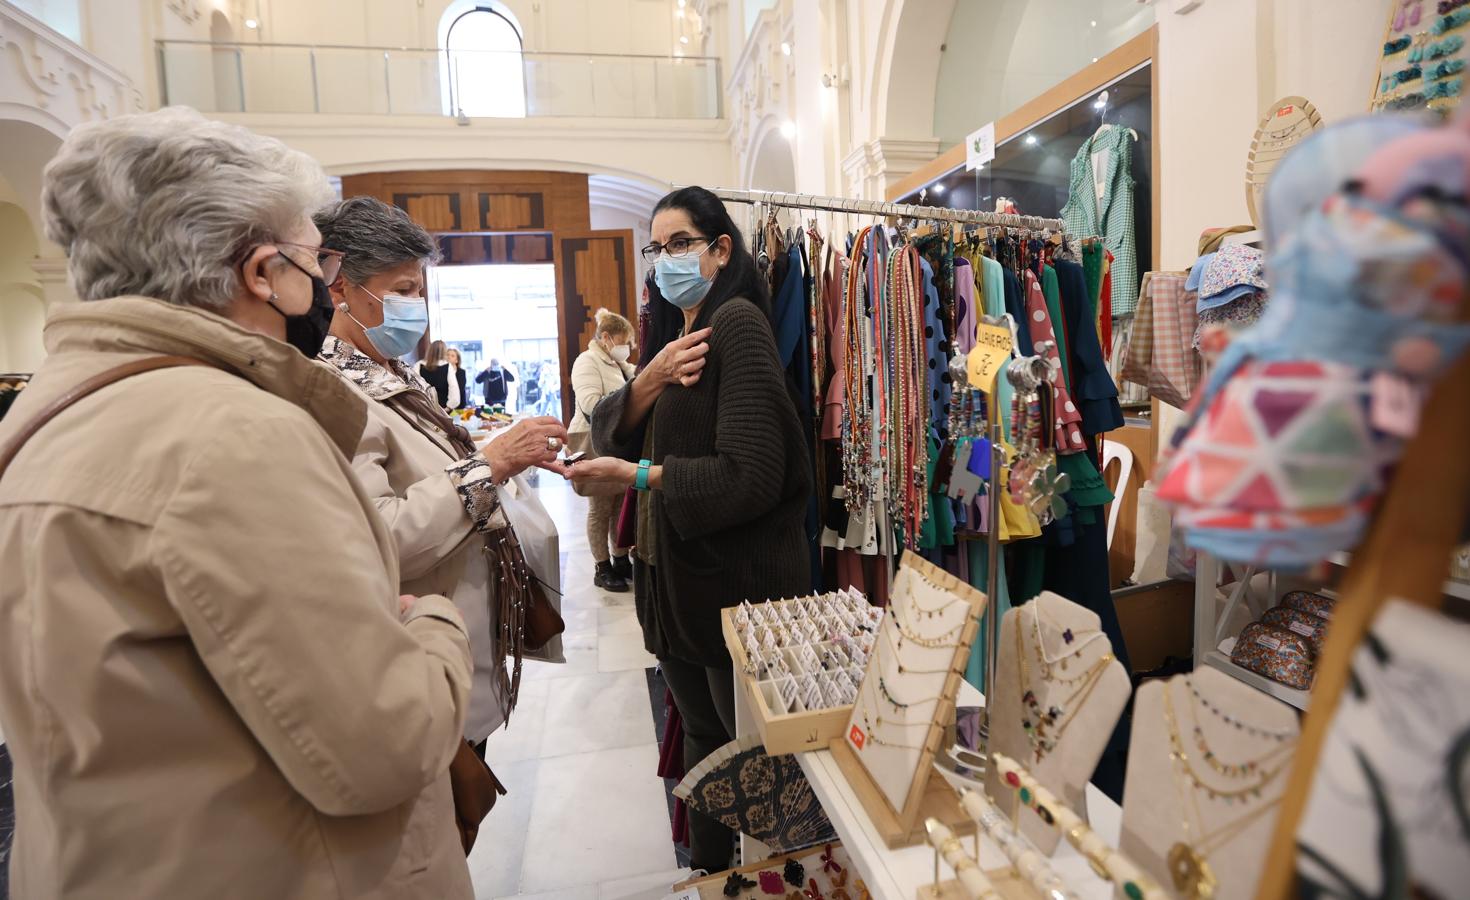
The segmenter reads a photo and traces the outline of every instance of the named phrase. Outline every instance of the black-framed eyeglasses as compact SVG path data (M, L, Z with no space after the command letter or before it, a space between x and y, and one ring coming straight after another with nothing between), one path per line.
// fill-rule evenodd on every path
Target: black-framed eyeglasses
M345 255L342 251L296 242L276 240L271 243L282 246L288 246L309 251L314 254L323 279L329 286L334 282L340 272Z
M651 264L662 254L676 259L686 257L696 243L712 244L714 240L706 237L676 237L663 244L651 243L641 249L641 253L645 261Z

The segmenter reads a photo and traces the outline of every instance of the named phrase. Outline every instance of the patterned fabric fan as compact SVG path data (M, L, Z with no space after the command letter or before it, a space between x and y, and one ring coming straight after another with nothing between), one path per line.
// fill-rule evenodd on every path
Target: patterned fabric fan
M783 853L835 840L836 834L794 755L768 756L759 734L752 734L722 746L689 772L672 793L694 809Z

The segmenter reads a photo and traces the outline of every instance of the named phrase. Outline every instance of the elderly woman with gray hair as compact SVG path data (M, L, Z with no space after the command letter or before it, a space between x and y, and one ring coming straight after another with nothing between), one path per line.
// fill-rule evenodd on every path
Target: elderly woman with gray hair
M55 308L44 330L48 356L0 426L0 720L13 761L17 834L10 861L11 891L18 897L299 898L469 898L473 893L456 826L447 770L460 745L470 686L470 647L459 611L443 596L401 597L394 540L348 465L369 415L365 402L332 372L314 362L333 310L327 289L342 256L324 248L309 214L332 197L320 166L276 140L175 108L78 126L45 170L43 193L46 232L68 255L71 282L83 302Z
M509 589L491 561L501 542L513 539L501 507L500 487L533 464L561 472L556 453L567 435L559 420L549 417L522 420L480 449L432 396L429 384L397 358L416 347L426 328L425 266L440 258L435 240L401 210L370 197L353 197L319 212L315 218L325 247L345 254L340 275L330 285L337 311L320 356L369 403L369 420L351 464L395 538L404 593L441 593L453 598L469 629L475 669L465 733L483 755L486 738L504 722L514 704L517 675L506 668L507 653L520 663L514 635L507 633Z

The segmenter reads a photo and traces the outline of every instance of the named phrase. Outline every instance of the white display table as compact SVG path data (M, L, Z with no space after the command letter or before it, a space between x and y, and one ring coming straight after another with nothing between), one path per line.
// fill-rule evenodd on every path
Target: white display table
M830 750L798 754L798 760L865 884L876 900L917 900L919 886L933 882L934 851L926 845L894 850L887 847L843 775ZM1052 859L1052 866L1083 900L1106 900L1114 896L1111 884L1096 875L1081 854L1063 840ZM1121 824L1121 808L1090 784L1086 789L1090 825L1101 838L1115 848L1118 844ZM982 837L980 865L986 869L1002 868L1008 864L1000 850L986 838ZM737 725L741 735L754 728L744 695L737 682ZM741 838L745 863L756 861L769 854L762 845L748 838ZM957 706L983 706L983 695L969 684L963 684ZM954 875L941 862L941 880L951 879ZM965 837L966 847L972 846L973 838Z

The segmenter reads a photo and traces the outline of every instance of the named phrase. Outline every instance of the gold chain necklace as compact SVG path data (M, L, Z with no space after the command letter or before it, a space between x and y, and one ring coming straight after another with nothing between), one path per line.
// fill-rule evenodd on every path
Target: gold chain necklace
M958 634L968 623L962 622L936 637L925 637L914 632L908 627L899 613L897 607L892 607L890 615L900 635L900 646L903 639L919 646L932 649L937 648L948 648L952 649L958 647Z
M1196 790L1205 794L1213 800L1223 800L1227 803L1260 797L1263 790L1289 766L1289 759L1271 768L1260 769L1260 764L1295 749L1294 742L1273 750L1260 760L1251 763L1253 768L1249 774L1259 774L1259 780L1238 788L1218 788L1202 780L1190 763L1190 757L1186 750L1171 696L1165 685L1165 709L1168 722L1171 754ZM1204 755L1209 759L1214 759L1214 754L1203 741L1203 736L1196 725L1195 733L1199 736Z
M866 739L880 745L896 748L916 750L923 750L929 741L926 734L924 743L919 745L886 740L878 733L886 724L896 727L912 727L932 725L932 721L916 722L885 722L884 718L874 709L875 720L869 717L867 708L863 705L861 713Z
M1101 630L1085 630L1080 637L1081 643L1055 657L1048 655L1041 627L1041 619L1044 613L1039 597L1028 604L1033 607L1031 616L1044 676L1051 680L1052 666L1057 665L1065 671L1070 659L1079 655L1084 648L1096 640L1107 637ZM1067 648L1080 638L1069 628L1061 626L1047 615L1048 624L1059 631Z
M1052 665L1057 660L1049 660L1046 655L1044 642L1038 618L1033 617L1037 649L1037 655L1040 665L1042 679L1052 685L1069 686L1082 683L1086 680L1097 665L1096 661L1078 675L1069 678L1059 675ZM1065 671L1068 656L1062 656L1059 668ZM1100 659L1112 660L1113 656L1109 650ZM1080 654L1080 648L1071 655Z
M1066 699L1063 706L1048 703L1044 708L1031 685L1030 663L1025 652L1022 630L1018 620L1016 631L1017 653L1021 669L1022 713L1022 724L1033 750L1037 764L1058 745L1067 728L1100 682L1107 667L1114 659L1111 653L1106 654L1090 667L1081 679L1086 682Z
M940 669L919 670L906 667L902 661L900 648L896 644L886 629L880 627L879 631L888 647L892 650L898 674L902 675L913 674L948 674L955 671L953 666Z
M1175 843L1169 850L1167 859L1174 886L1187 900L1211 900L1218 886L1218 880L1207 857L1227 845L1258 820L1280 804L1280 796L1207 834L1203 834L1204 820L1199 804L1198 782L1188 764L1188 758L1180 750L1181 742L1169 685L1163 687L1164 712L1170 734L1172 779L1179 797L1184 840ZM1189 841L1191 826L1188 809L1192 806L1200 837ZM1189 790L1187 804L1185 780L1179 776L1180 769L1185 772L1195 790Z

